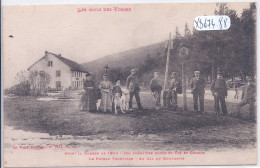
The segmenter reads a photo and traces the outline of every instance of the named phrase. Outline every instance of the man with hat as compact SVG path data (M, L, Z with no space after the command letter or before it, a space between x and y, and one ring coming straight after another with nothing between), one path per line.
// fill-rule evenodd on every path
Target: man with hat
M181 83L177 80L176 76L176 72L172 72L171 75L171 79L169 83L169 90L166 96L166 102L167 108L171 108L172 106L173 110L176 110L177 106L177 93L181 93L182 92L181 89L182 89L181 87Z
M132 110L132 102L133 96L135 96L138 107L139 110L143 110L141 103L139 94L140 90L139 83L136 75L137 71L136 69L132 69L131 72L130 76L128 76L126 84L126 88L128 89L130 94L129 101L129 109Z
M159 77L159 72L154 72L154 77L150 82L150 88L156 101L156 109L158 110L160 106L160 98L162 89L162 85L163 83L161 79Z
M219 103L220 102L222 110L223 115L226 115L227 113L227 109L225 99L226 96L227 98L227 89L226 82L222 75L222 72L218 71L217 74L217 79L212 83L210 88L212 93L214 97L215 102L214 107L216 114L219 114L220 110Z
M198 112L198 100L199 98L200 106L200 112L203 113L204 111L204 99L205 89L204 91L206 84L206 83L204 79L200 77L200 71L194 71L195 76L192 80L191 83L191 92L193 95L194 107L194 111Z
M256 94L256 90L255 79L253 78L248 78L247 81L247 85L242 88L242 92L241 99L242 101L237 105L236 110L236 114L239 118L240 116L240 112L243 106L249 104L250 119L255 120L255 110Z

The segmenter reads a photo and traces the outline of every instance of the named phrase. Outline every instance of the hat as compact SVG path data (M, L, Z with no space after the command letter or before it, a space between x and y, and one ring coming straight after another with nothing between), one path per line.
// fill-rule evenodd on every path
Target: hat
M137 70L135 69L131 69L131 72L137 72Z
M91 76L91 75L88 71L85 76L87 76L85 77Z
M194 71L195 74L200 74L200 71Z
M103 77L106 76L108 77L108 74L106 72L103 76Z
M218 76L219 75L223 75L224 74L220 71L217 71Z
M159 76L159 72L155 71L154 74L158 74Z
M176 75L176 72L172 72L171 75Z

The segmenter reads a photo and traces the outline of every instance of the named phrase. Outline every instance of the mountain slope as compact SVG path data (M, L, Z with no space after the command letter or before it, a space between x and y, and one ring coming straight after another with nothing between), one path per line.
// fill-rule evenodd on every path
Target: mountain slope
M139 64L143 63L145 59L148 54L152 57L161 54L161 53L164 49L164 42L160 42L160 43L153 44L151 45L138 48L114 54L108 55L96 60L89 62L81 64L84 68L93 73L97 74L104 71L104 67L107 65L110 67L129 67L134 68L138 66Z

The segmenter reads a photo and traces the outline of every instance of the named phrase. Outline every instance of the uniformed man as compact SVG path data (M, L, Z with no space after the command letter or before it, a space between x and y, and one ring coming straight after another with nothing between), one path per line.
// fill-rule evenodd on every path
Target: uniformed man
M141 103L139 94L140 90L139 83L137 79L136 72L137 74L137 70L136 69L132 69L131 71L131 75L127 77L126 87L129 91L130 95L129 100L129 110L132 110L132 102L133 96L135 96L138 107L139 110L143 110Z
M156 101L156 109L159 109L160 107L160 98L162 89L162 85L163 83L161 79L159 77L159 72L154 72L154 77L150 82L150 88Z
M204 111L204 99L205 89L206 83L204 79L200 77L200 71L196 71L194 72L195 76L192 80L191 83L191 93L193 94L194 110L195 112L199 112L203 113ZM198 99L200 103L200 111L198 111Z
M167 108L173 108L173 110L176 110L177 106L177 93L180 93L181 92L180 88L181 90L181 85L179 81L177 80L176 76L176 72L172 72L171 75L171 79L169 83L169 90L166 97L166 102Z
M219 114L220 110L219 103L220 102L222 110L223 115L226 115L227 113L227 109L225 99L226 96L227 98L227 88L225 79L223 77L221 72L219 71L217 74L217 79L212 83L210 88L212 93L214 97L215 102L214 107L216 114Z
M242 101L237 105L236 112L234 112L236 116L240 117L240 112L242 107L248 104L249 104L250 119L255 120L256 116L255 115L255 110L256 94L256 86L254 82L255 79L251 78L250 77L247 81L247 85L243 87L242 92L241 99Z

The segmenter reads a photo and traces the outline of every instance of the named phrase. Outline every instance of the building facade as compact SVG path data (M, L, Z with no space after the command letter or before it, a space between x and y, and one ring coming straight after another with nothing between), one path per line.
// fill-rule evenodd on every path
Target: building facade
M27 69L30 70L37 70L40 74L45 73L50 75L51 79L49 84L48 87L50 90L54 90L73 89L82 89L85 78L85 74L88 72L82 67L77 63L61 56L60 54L57 55L53 53L46 51L45 50L45 55L31 66Z

